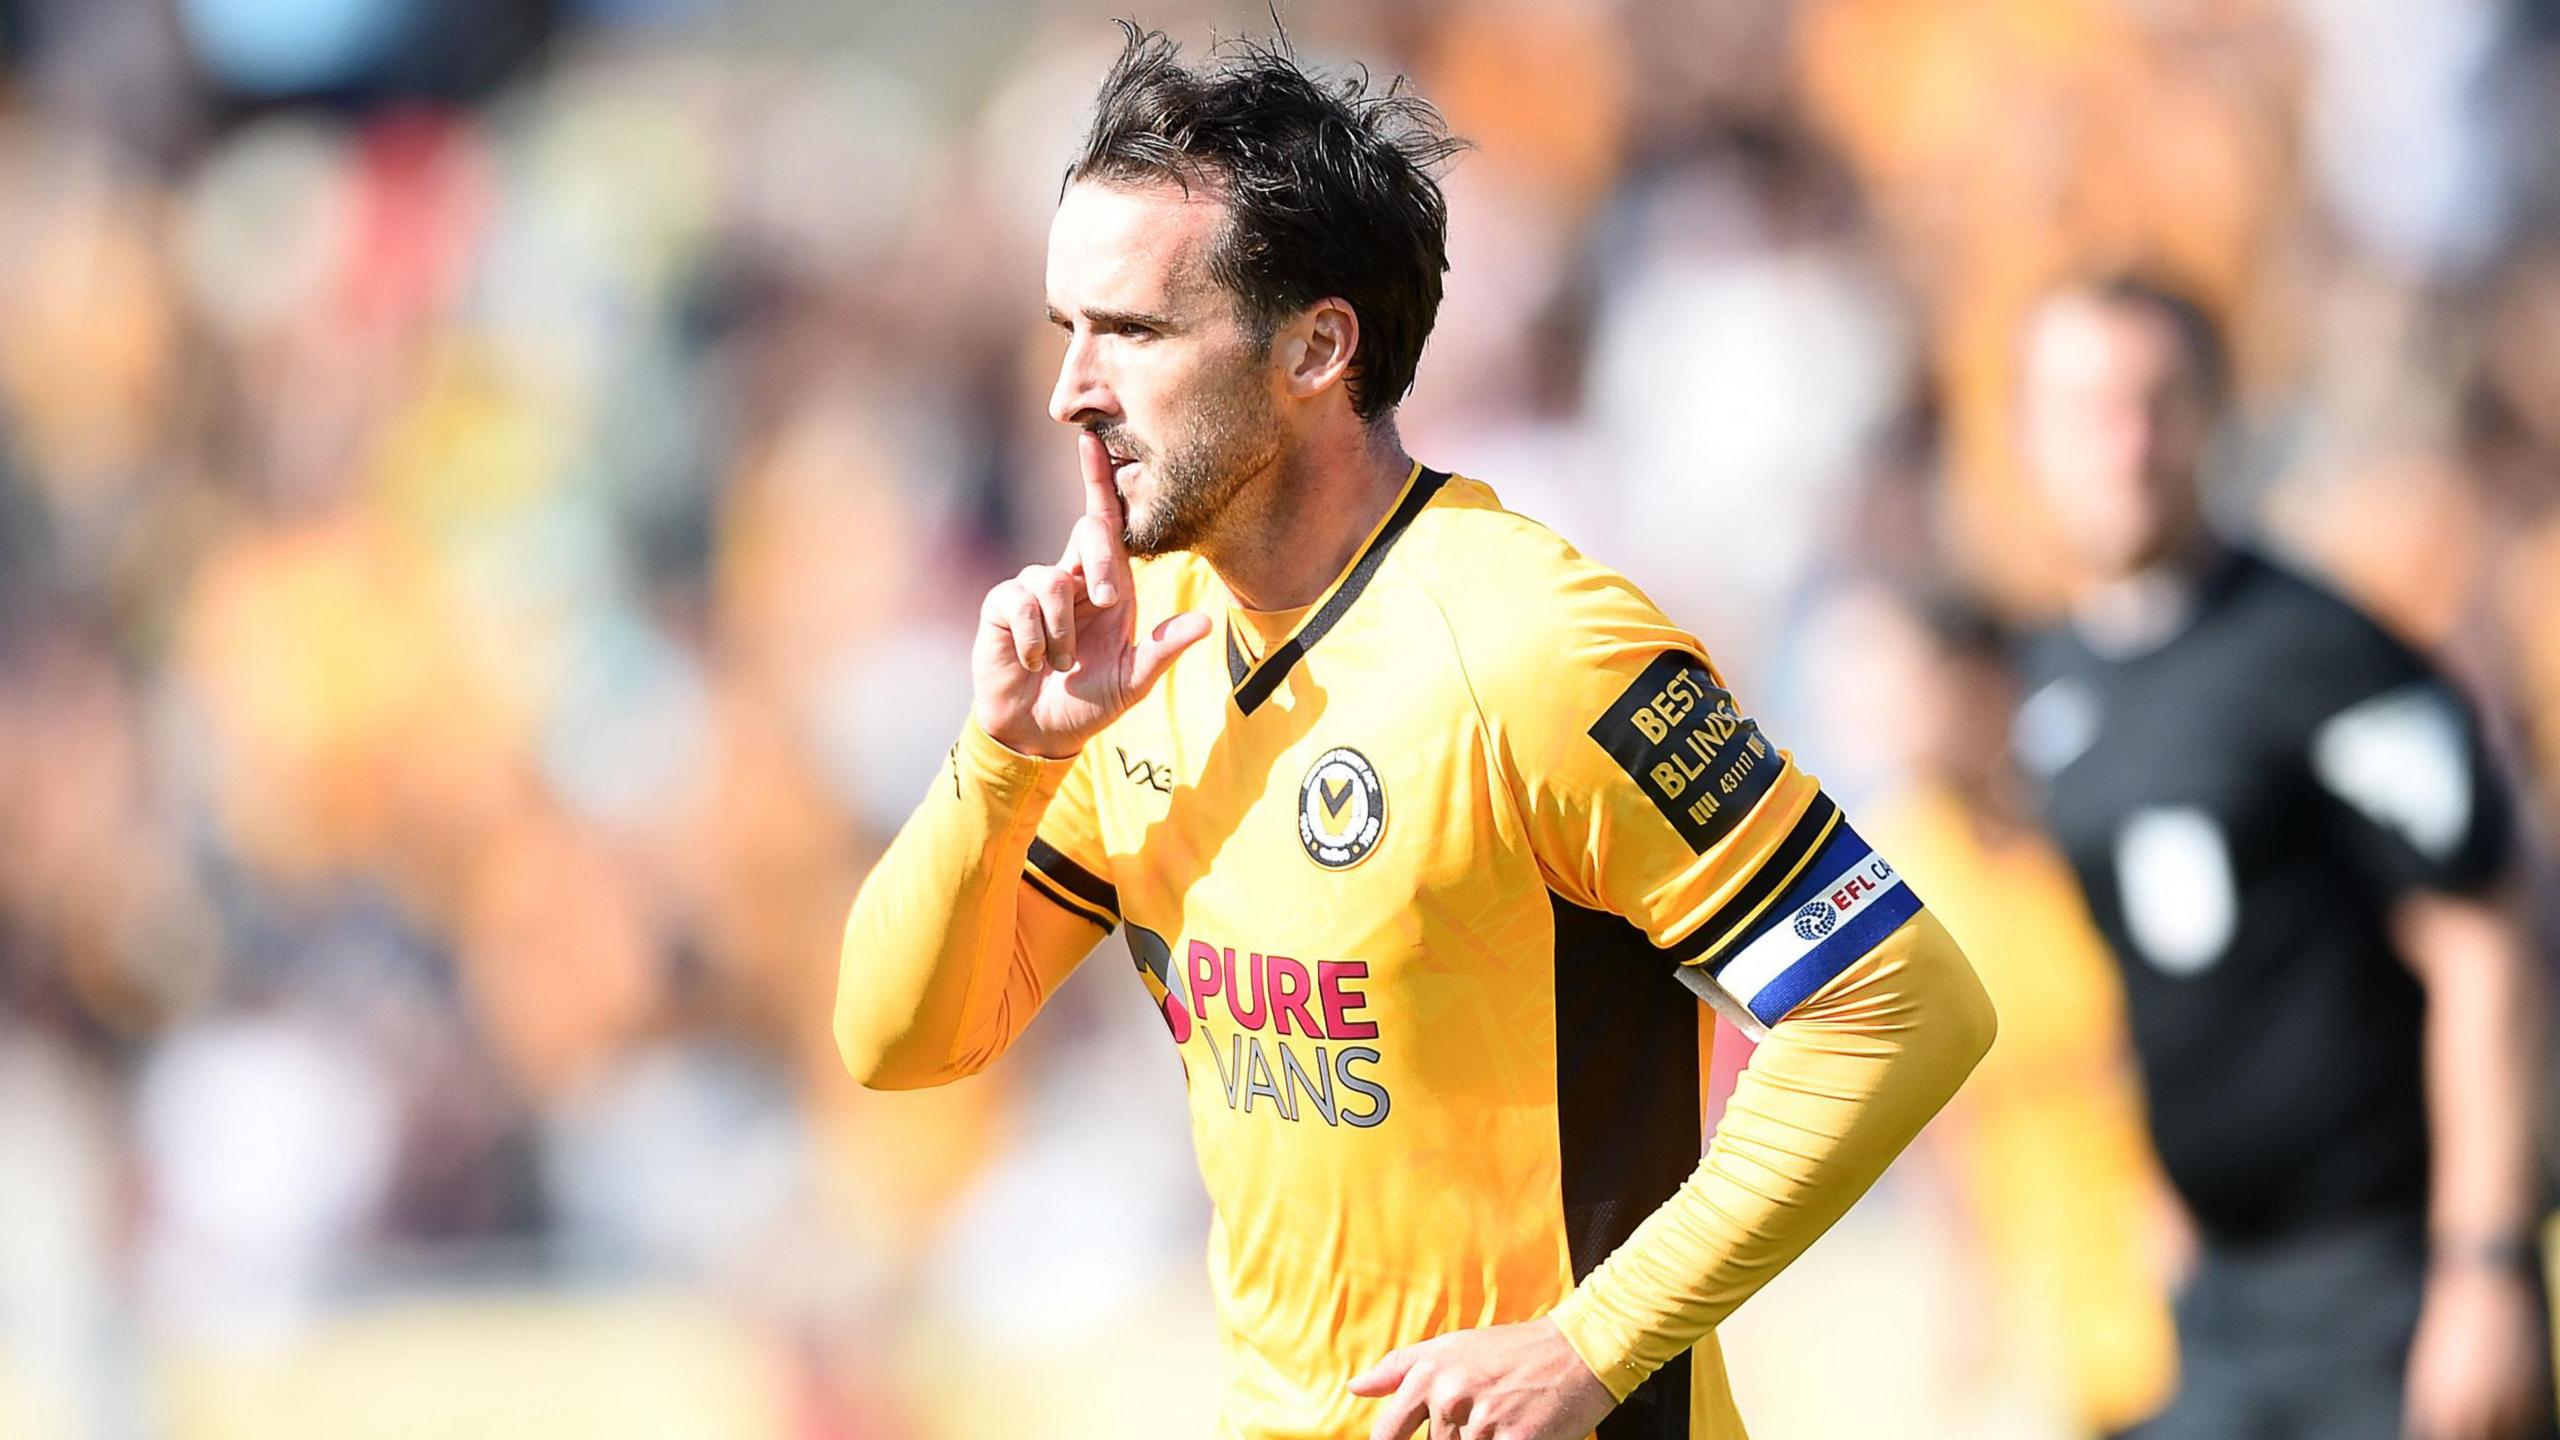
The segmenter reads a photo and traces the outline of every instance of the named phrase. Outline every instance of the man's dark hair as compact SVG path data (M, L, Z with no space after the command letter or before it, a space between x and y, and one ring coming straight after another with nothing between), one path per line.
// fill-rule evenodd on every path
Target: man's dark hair
M1358 340L1346 381L1356 413L1373 424L1407 395L1442 298L1447 211L1434 170L1464 146L1449 135L1437 111L1396 79L1374 94L1365 69L1329 82L1301 68L1285 41L1228 40L1198 67L1182 63L1175 41L1121 20L1127 43L1101 85L1092 126L1064 181L1203 186L1224 200L1229 221L1208 262L1213 277L1236 296L1257 336L1266 343L1281 320L1328 296L1347 301L1358 319Z
M2194 294L2175 282L2146 271L2130 270L2102 273L2063 287L2065 293L2084 295L2104 305L2146 311L2167 326L2175 338L2189 375L2209 410L2219 410L2229 397L2231 382L2229 351L2220 323Z

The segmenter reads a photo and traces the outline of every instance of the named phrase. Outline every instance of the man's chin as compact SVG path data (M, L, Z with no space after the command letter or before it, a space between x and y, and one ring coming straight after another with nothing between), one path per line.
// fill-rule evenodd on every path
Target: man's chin
M1187 543L1161 536L1124 531L1122 541L1123 550L1131 559L1151 559L1173 552L1190 548Z
M1161 517L1147 516L1123 525L1122 547L1131 558L1149 558L1196 548L1200 535L1200 527L1188 524L1162 523Z
M1161 527L1153 523L1155 517L1135 512L1124 495L1123 525L1119 539L1123 551L1132 558L1151 558L1163 554L1168 549Z

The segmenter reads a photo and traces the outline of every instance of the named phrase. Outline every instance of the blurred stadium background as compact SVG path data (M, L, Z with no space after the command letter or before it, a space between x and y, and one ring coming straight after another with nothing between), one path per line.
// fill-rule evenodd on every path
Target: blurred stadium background
M1078 504L1068 444L1041 412L1057 346L1040 317L1041 246L1060 168L1115 36L1101 0L9 0L0 99L0 1435L40 1440L450 1436L871 1440L1200 1435L1218 1365L1199 1266L1206 1219L1160 1026L1109 942L1002 1066L945 1094L868 1096L839 1074L824 1023L843 908L964 715L966 630L985 586L1053 546ZM2059 580L2008 445L2012 323L2058 269L2137 260L2187 278L2235 327L2246 419L2227 445L2219 505L2272 531L2437 654L2479 695L2549 834L2560 790L2560 4L2439 0L1290 0L1281 11L1304 54L1409 73L1479 148L1455 168L1450 296L1403 425L1417 455L1476 474L1643 584L1710 643L1749 704L1855 807L1909 787L1907 725L1931 676L1893 644L1872 576L1954 577L2033 617ZM2138 1405L2157 1309L2035 1279L2099 1243L2020 1220L2021 1195L2142 1183L2126 1146L2058 1153L2036 1137L2131 1125L2102 1068L2108 997L2086 987L2011 1013L2013 1054L1830 1242L1728 1327L1737 1385L1760 1434L2067 1437L2108 1406L2060 1349L2108 1304L2127 1326L2118 1410ZM1269 23L1256 5L1155 0L1138 14L1189 41ZM1994 899L1984 947L2061 945L2067 913Z

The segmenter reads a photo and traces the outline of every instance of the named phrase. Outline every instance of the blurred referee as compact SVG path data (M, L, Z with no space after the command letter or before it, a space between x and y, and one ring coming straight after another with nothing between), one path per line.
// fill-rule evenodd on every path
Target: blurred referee
M2131 278L2075 284L2046 296L2024 336L2024 450L2081 578L2067 625L2030 648L2016 744L2122 970L2156 1145L2196 1227L2197 1263L2179 1299L2181 1393L2141 1440L2476 1440L2554 1433L2534 1229L2539 1188L2531 1138L2539 1015L2526 938L2501 892L2513 864L2509 803L2465 703L2425 660L2331 591L2211 532L2202 519L2198 470L2226 395L2225 349L2202 309L2177 293Z

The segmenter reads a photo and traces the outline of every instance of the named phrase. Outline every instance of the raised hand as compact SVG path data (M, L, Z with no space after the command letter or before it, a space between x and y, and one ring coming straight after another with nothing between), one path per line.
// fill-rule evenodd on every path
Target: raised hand
M1057 565L1032 565L988 592L973 648L974 710L980 725L993 739L1021 753L1061 759L1077 753L1088 740L1144 696L1180 652L1208 633L1208 617L1189 612L1166 619L1140 638L1130 563L1122 543L1122 515L1109 458L1099 439L1088 431L1077 438L1087 504Z

